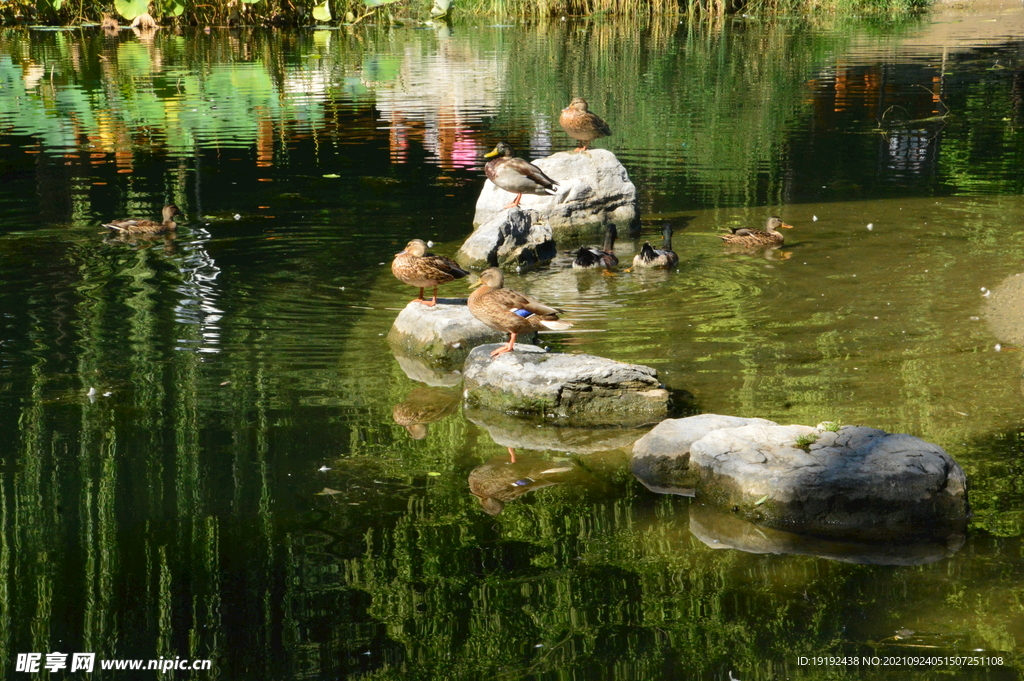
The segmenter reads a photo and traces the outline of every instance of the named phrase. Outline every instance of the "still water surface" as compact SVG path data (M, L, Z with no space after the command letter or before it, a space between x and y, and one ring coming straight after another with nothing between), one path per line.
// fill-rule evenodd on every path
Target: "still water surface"
M1024 331L1018 284L1024 272L1024 48L1020 8L997 15L944 15L884 23L737 20L702 29L666 21L638 27L598 22L290 32L228 31L105 38L96 30L0 32L0 617L0 666L11 676L18 652L95 652L98 658L210 658L219 678L505 679L804 678L1017 678L1024 663L1024 597L1021 349ZM597 144L617 153L640 191L643 232L616 245L623 260L672 221L681 265L671 272L580 275L560 261L508 281L566 310L574 330L544 338L553 347L655 366L683 412L714 412L809 424L830 420L910 433L944 446L968 472L973 516L966 538L922 562L909 549L881 566L840 561L819 545L766 554L724 548L730 523L683 496L651 494L626 469L633 431L609 437L603 450L586 435L460 409L458 389L412 381L393 357L383 337L413 291L390 276L389 259L411 238L431 239L450 255L468 234L482 175L481 154L503 138L531 158L574 146L557 126L557 113L580 93L616 132ZM773 213L794 225L784 251L769 258L724 252L714 235L733 225L756 226ZM99 223L125 215L154 216L171 201L188 215L175 240L113 239ZM994 655L1003 664L815 667L799 664L799 656L945 656ZM480 504L470 492L529 477L539 481L517 496ZM507 467L507 446L517 446L520 463Z

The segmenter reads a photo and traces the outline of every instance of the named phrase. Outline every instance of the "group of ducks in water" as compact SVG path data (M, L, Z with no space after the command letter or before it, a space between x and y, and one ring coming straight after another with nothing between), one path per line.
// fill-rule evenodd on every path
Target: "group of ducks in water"
M559 311L530 296L504 287L504 276L498 268L489 268L482 272L468 300L468 307L472 314L490 328L510 334L508 343L491 353L492 358L513 351L517 335L542 329L565 330L573 325L558 318ZM394 259L391 270L399 280L421 290L415 301L427 306L436 306L438 285L466 277L469 273L448 257L428 253L427 243L414 238ZM515 156L512 146L500 141L485 157L490 158L484 168L486 176L498 187L516 195L505 208L517 207L524 193L539 195L557 194L558 183L533 164ZM584 154L593 140L613 134L608 125L589 109L585 99L576 96L560 115L559 122L567 134L578 142L575 152ZM745 249L776 248L783 244L783 236L777 229L791 227L776 217L767 219L764 230L737 228L719 237L727 244ZM146 234L152 235L173 232L177 226L174 217L182 212L172 203L163 208L161 221L142 219L115 220L103 226L123 235ZM573 264L574 269L612 269L619 264L613 248L617 233L615 224L608 224L603 247L588 246L578 249ZM663 246L658 250L647 242L633 260L633 268L672 268L680 260L671 247L672 227L667 223L663 229ZM424 300L425 288L433 288L431 301Z

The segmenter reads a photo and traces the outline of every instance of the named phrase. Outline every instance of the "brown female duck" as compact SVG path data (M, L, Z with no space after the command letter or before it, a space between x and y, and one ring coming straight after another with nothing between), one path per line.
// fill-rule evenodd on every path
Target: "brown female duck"
M539 195L556 194L558 186L556 182L545 174L541 169L525 160L514 156L514 152L511 146L504 142L499 142L491 152L485 154L485 158L491 158L484 168L487 178L501 189L516 194L512 202L503 208L517 207L524 193Z
M468 306L471 313L478 319L490 328L511 334L508 344L490 353L492 358L514 350L515 342L518 334L531 332L543 328L554 330L564 330L572 327L571 323L559 320L558 310L542 303L530 296L505 288L503 274L498 268L489 268L482 272L478 281L470 287L477 289L469 296Z
M758 230L743 228L733 228L731 234L718 235L726 244L738 246L745 248L764 248L769 247L774 248L781 247L784 242L784 237L777 228L792 228L790 224L784 223L779 217L773 216L767 219L764 230Z
M392 271L395 277L404 283L419 288L419 297L413 300L427 306L435 306L437 301L437 289L439 285L468 276L468 272L460 268L456 262L447 257L429 253L425 242L419 239L414 239L409 242L404 250L396 255L392 263ZM424 290L427 286L433 288L433 299L427 303L424 298Z
M613 223L609 223L606 228L605 240L602 248L590 246L580 248L571 266L575 269L592 269L599 268L610 269L618 266L618 259L614 252L614 243L617 237L617 229Z
M115 220L109 223L104 223L103 226L123 234L159 234L176 230L177 225L172 218L182 213L176 205L170 204L165 206L162 211L163 222L145 219L131 219Z
M612 133L608 125L597 115L589 111L587 101L581 97L574 97L568 107L562 110L559 120L561 126L569 136L582 143L577 145L577 152L586 152L590 142L598 138L611 135Z
M639 254L633 257L633 267L652 268L669 268L678 264L679 259L677 254L672 251L671 241L673 231L670 223L665 223L663 230L663 246L660 250L653 248L649 242L645 243Z

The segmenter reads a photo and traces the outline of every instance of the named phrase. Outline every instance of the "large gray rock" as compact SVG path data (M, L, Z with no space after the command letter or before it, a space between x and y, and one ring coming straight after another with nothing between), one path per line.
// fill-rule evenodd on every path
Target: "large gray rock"
M778 425L774 422L756 418L746 418L713 414L703 414L679 419L665 419L634 444L630 467L634 475L646 486L654 491L665 492L672 488L684 488L693 487L695 483L694 475L689 471L690 445L713 430L750 425Z
M515 351L492 359L489 355L498 345L479 346L470 352L464 367L464 397L468 405L518 415L539 415L577 425L638 425L663 419L668 409L668 392L662 387L655 370L646 366L627 364L604 358L582 354L547 353L539 347L517 343Z
M498 267L519 271L529 269L552 259L558 254L549 224L542 222L535 222L532 215L516 208L497 212L485 223L479 226L464 243L456 255L456 259L464 266L473 269L484 269L490 267Z
M962 469L942 448L909 435L888 433L871 428L846 426L835 432L807 426L750 425L712 431L690 445L690 467L698 474L697 495L702 501L733 510L743 517L760 524L801 528L809 531L878 526L893 528L937 522L962 521L967 515L966 477Z
M639 224L639 207L636 190L625 169L612 152L604 149L591 149L587 153L561 152L532 162L558 183L560 189L556 195L523 195L520 205L522 209L533 212L535 221L541 221L547 224L555 238L586 239L600 235L607 221L614 222L621 231L628 231ZM487 180L478 200L473 221L474 227L483 225L505 210L513 195Z
M507 334L491 329L475 318L470 312L465 299L439 298L437 306L429 307L417 302L411 302L400 312L387 336L388 341L396 356L418 359L428 367L440 369L446 372L460 368L472 348L484 343L492 343L507 339Z

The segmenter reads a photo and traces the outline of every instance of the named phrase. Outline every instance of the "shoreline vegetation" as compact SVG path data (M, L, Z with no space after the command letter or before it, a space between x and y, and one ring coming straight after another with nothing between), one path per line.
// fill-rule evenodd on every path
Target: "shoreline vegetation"
M151 16L162 27L204 27L265 26L312 27L318 25L350 26L365 22L399 24L435 19L447 19L452 13L467 16L494 16L525 20L540 20L546 18L591 18L612 17L634 21L655 15L679 16L692 20L706 20L731 15L813 14L899 15L924 10L933 3L929 0L211 0L0 0L0 26L64 26L101 27L110 34L130 25L145 29Z

